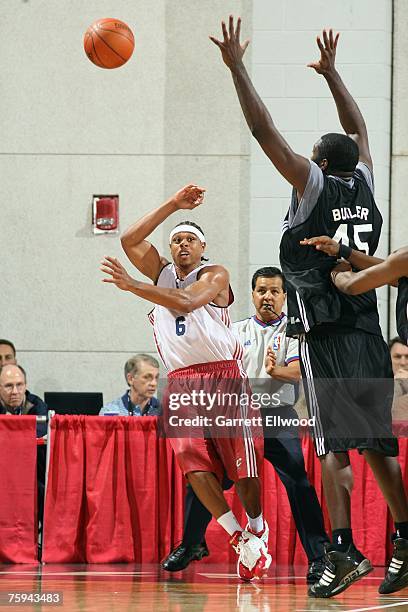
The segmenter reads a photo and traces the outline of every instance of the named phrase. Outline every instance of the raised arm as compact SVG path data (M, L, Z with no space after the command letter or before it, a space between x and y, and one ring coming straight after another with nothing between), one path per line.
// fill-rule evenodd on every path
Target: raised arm
M159 254L157 250L149 241L145 240L159 225L173 213L178 210L185 209L194 209L202 203L205 190L195 185L189 184L181 189L159 207L148 213L127 229L121 237L121 244L128 258L135 267L143 274L154 281L156 281L162 267L168 263L166 259Z
M310 162L304 157L294 152L275 126L271 116L255 89L244 65L242 59L250 40L246 40L241 46L240 39L241 19L238 18L236 28L234 28L234 19L230 15L228 32L225 22L222 22L223 41L220 41L213 37L209 37L221 50L223 61L230 70L244 116L252 134L257 140L268 157L283 177L297 189L300 197L303 193L309 176Z
M357 104L346 87L335 67L335 59L339 33L334 36L333 30L324 30L322 34L323 42L318 35L316 41L321 54L320 60L307 65L324 77L329 87L336 105L340 122L346 134L355 140L359 147L360 154L359 159L363 162L372 170L372 161L369 148L368 136L365 121Z
M204 270L199 279L184 289L162 288L135 280L130 276L122 265L116 258L106 257L102 264L101 270L109 276L102 278L103 282L115 284L118 288L132 293L155 304L159 304L176 312L186 314L210 302L221 302L220 306L228 306L229 286L229 274L222 266L212 266L208 270Z

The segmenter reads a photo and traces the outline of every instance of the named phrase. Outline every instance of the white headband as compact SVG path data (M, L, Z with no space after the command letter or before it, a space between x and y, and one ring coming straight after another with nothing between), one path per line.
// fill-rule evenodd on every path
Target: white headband
M177 226L170 232L169 241L170 245L172 240L172 239L175 234L182 232L187 232L192 234L199 238L199 240L203 243L207 242L206 241L204 235L200 230L195 227L191 225L185 224L181 224Z

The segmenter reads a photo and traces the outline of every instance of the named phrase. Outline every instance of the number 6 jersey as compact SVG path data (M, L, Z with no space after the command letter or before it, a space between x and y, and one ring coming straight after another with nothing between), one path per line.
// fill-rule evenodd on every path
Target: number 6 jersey
M229 360L242 360L244 350L232 331L229 313L229 307L234 300L231 288L228 307L220 307L212 303L204 305L187 314L174 311L157 304L148 315L154 329L154 336L158 352L167 370L171 371L196 364ZM198 280L202 271L211 266L207 264L201 265L188 274L184 279L178 279L174 264L168 264L161 270L156 286L165 288L184 289Z
M330 273L336 263L336 258L330 257L311 246L299 245L300 240L315 236L326 235L353 248L373 256L378 245L382 224L382 217L376 205L373 194L373 177L368 167L362 163L358 163L355 171L349 180L330 175L325 175L317 165L311 161L309 176L302 199L298 204L297 194L294 190L290 207L284 223L280 249L280 261L288 286L288 336L306 332L333 333L335 327L340 332L341 328L358 329L381 336L375 290L356 296L347 295L338 291L331 282Z

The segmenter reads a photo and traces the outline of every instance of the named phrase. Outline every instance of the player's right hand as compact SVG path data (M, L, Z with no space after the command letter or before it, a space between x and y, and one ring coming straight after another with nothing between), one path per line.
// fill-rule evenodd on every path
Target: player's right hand
M223 20L222 25L223 41L219 40L214 37L210 36L210 40L220 49L224 63L226 64L229 69L233 71L242 61L243 56L250 42L248 38L241 46L240 38L241 24L241 17L238 18L236 28L234 28L234 19L231 14L229 17L229 26L227 32L227 26Z
M333 239L327 236L317 236L319 237L306 238L300 241L301 246L314 246L318 250L323 252L330 256L338 257L340 244Z
M105 259L101 263L101 271L108 275L108 276L102 279L103 282L115 284L118 288L125 291L129 291L133 285L134 281L127 272L118 259L109 256L105 256Z
M184 187L175 193L172 199L178 210L179 209L188 209L192 210L198 206L203 202L204 196L206 190L193 184L189 184Z

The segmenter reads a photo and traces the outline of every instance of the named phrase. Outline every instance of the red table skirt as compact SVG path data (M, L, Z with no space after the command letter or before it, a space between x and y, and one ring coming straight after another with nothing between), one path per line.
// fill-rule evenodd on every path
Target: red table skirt
M37 476L36 466L37 456L36 431L36 420L34 416L26 416L0 415L0 563L35 563L37 558L37 545L38 541L37 522L37 486L36 482Z
M44 519L43 561L57 563L159 562L182 537L185 483L168 442L157 436L157 418L62 416L52 418L50 441L50 459ZM363 458L353 451L351 457L355 481L352 503L353 532L356 544L376 565L385 565L391 550L389 539L392 531L392 523L385 503L371 472ZM277 564L306 564L307 560L296 532L285 490L273 468L265 461L263 480L263 507L270 529L270 550ZM228 543L228 536L216 522L212 521L208 529L206 539L212 555L202 562L216 563L234 561L235 555ZM321 501L322 495L320 464L315 455L311 440L305 436L302 441L307 471ZM226 499L239 520L244 524L245 516L234 489L226 492ZM400 440L400 461L405 482L408 482L407 442L405 438ZM322 504L326 525L329 530L327 510Z

